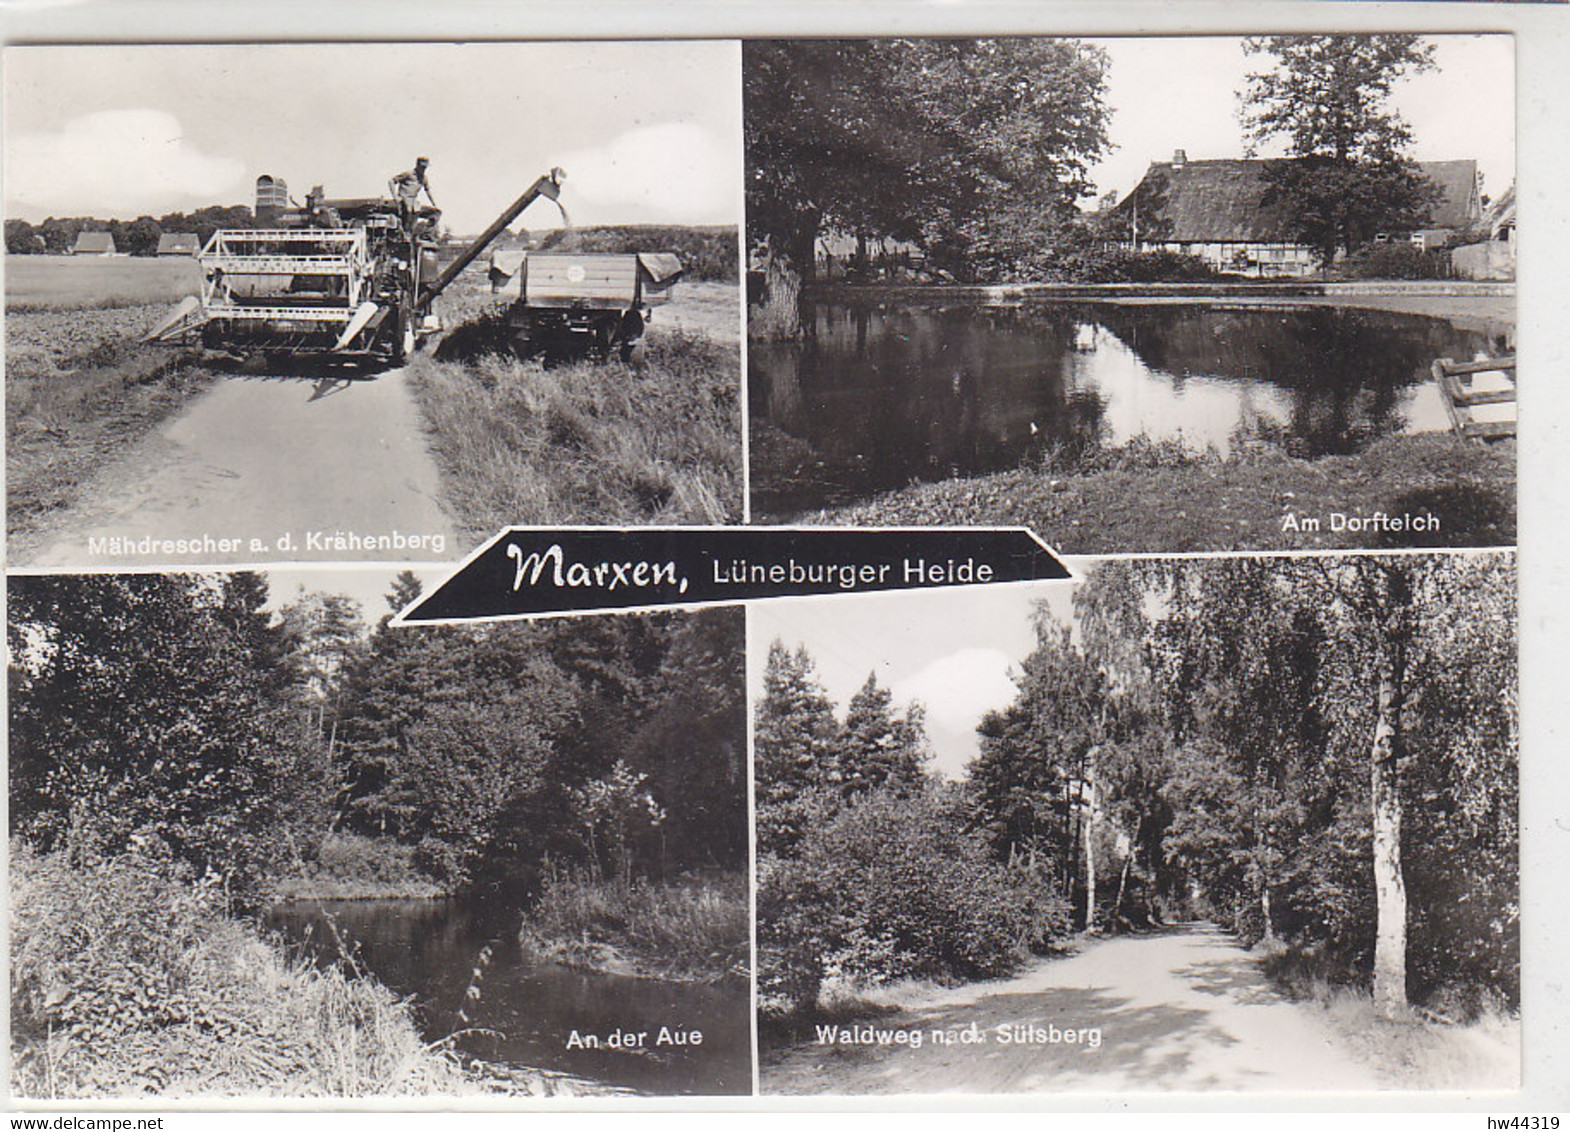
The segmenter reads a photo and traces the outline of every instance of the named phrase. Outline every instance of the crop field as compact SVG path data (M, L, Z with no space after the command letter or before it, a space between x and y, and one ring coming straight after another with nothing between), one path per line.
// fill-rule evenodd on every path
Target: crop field
M162 301L97 309L39 309L7 312L5 323L7 529L10 539L24 538L56 512L74 503L83 485L94 472L208 386L213 377L194 356L141 345L137 339L169 309Z
M553 369L496 356L484 348L441 362L424 352L413 361L413 389L452 509L477 538L504 522L727 522L741 516L740 295L735 282L681 281L668 304L658 307L646 333L647 358L637 365L586 362ZM15 551L47 538L50 529L78 502L91 478L234 367L234 362L197 352L143 346L138 339L199 284L194 260L13 257L6 258L6 419L7 529ZM443 321L460 339L516 298L516 291L491 294L482 262L469 270L436 304Z
M47 310L73 310L132 307L148 304L171 304L198 291L201 277L195 259L188 257L151 258L40 256L6 256L5 261L5 304L7 313Z

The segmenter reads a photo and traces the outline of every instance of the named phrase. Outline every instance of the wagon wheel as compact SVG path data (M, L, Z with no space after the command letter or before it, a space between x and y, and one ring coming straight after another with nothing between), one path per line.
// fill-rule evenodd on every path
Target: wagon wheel
M634 309L628 311L622 318L618 331L618 352L620 360L625 363L641 361L644 353L641 340L645 325L641 313Z

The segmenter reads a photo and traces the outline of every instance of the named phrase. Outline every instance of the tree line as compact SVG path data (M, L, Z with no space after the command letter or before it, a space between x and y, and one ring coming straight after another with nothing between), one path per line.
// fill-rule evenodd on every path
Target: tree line
M203 247L219 228L254 228L257 222L251 208L241 205L204 207L193 212L172 212L156 218L145 214L131 221L90 217L49 217L36 226L16 217L4 223L7 254L63 254L71 250L82 232L108 232L112 237L117 251L136 256L156 255L161 236L165 233L194 233Z
M961 979L1004 970L1073 931L1127 931L1194 916L1218 920L1249 944L1263 940L1327 981L1364 987L1387 1015L1421 1004L1452 1017L1519 1003L1518 753L1515 574L1512 556L1196 560L1102 563L1076 593L1072 626L1038 609L1035 650L1018 666L1016 700L979 721L980 751L962 783L934 783L869 802L824 794L841 761L807 657L777 653L758 716L760 977L772 973L779 1001L808 1007L830 973L873 982L910 973ZM964 862L966 893L932 893L934 855ZM846 907L863 876L877 879L880 907ZM918 924L890 928L891 909L910 909ZM976 909L971 921L944 906L948 900Z
M16 578L10 588L11 830L41 852L63 852L84 868L152 839L245 905L262 900L271 881L310 864L330 837L347 832L411 846L416 865L451 889L491 883L526 891L547 858L580 865L593 874L663 878L702 868L741 869L747 854L741 612L596 618L474 628L393 628L388 613L368 632L355 602L340 595L306 594L274 611L263 575L243 572L219 575L89 575ZM419 581L405 572L386 597L395 612L419 595Z

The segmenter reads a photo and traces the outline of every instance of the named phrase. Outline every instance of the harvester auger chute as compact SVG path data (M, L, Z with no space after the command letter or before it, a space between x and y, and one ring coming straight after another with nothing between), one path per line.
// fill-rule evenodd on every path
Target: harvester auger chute
M174 345L197 345L234 354L276 357L306 355L397 364L426 337L442 328L430 309L432 302L504 228L541 196L557 201L564 172L557 168L539 178L443 271L439 267L435 229L440 212L406 199L325 199L318 190L310 195L305 208L279 210L271 228L218 230L200 253L201 295L185 299L143 341Z

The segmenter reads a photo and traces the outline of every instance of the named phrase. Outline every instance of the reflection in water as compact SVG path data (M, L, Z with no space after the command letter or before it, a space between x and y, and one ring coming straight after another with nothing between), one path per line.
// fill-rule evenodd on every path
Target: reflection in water
M765 511L791 511L865 498L909 483L1014 468L1050 450L1079 452L1143 435L1226 451L1241 436L1267 437L1304 456L1351 452L1384 434L1441 430L1449 426L1428 369L1437 357L1466 358L1499 351L1504 344L1436 318L1355 309L1223 309L1215 306L1043 304L1020 307L871 307L821 303L811 310L804 342L749 345L749 403L752 414L808 447L817 465L810 482L769 483L769 468L754 469L755 504Z
M518 946L519 914L499 915L477 900L431 900L310 901L276 907L268 923L324 962L338 958L334 932L355 950L358 964L399 994L415 996L426 1040L437 1040L465 1027L484 1032L462 1039L463 1050L488 1060L525 1067L553 1069L654 1094L746 1094L751 1088L749 993L745 984L706 985L586 973L551 964L526 964ZM605 1038L614 1031L647 1032L643 1050L568 1049L572 1030ZM468 1023L457 1018L481 950L488 943L494 951L479 983L480 997L467 1005ZM661 1027L702 1033L702 1045L653 1046Z

